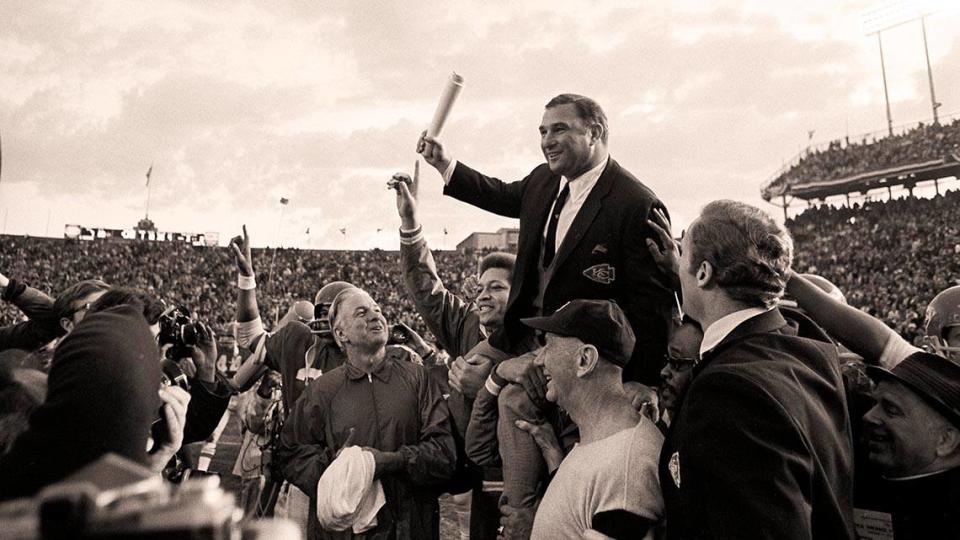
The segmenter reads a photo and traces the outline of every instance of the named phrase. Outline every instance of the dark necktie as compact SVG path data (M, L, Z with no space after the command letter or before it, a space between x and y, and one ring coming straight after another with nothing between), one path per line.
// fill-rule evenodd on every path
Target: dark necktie
M551 215L544 242L543 257L543 268L549 267L555 256L556 235L558 222L563 207L569 195L569 181L560 192L556 199Z

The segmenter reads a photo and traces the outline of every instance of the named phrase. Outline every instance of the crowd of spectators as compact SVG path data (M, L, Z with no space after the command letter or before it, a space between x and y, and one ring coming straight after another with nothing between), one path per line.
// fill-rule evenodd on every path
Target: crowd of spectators
M184 243L163 243L127 240L113 241L82 241L12 236L0 236L0 270L6 275L23 281L54 296L68 286L83 279L99 278L107 282L143 289L156 294L168 304L185 306L221 334L225 325L234 319L236 311L236 270L231 251L225 247L193 247ZM348 281L368 291L380 302L388 321L405 323L432 340L403 287L398 252L377 250L367 251L336 251L288 249L276 249L275 261L273 249L253 249L257 280L261 285L258 300L265 325L272 325L297 300L312 300L322 284L337 280ZM456 252L445 251L435 253L443 282L452 290L458 290L464 278L476 270L476 256ZM9 303L0 306L0 326L16 322L22 315Z
M916 127L902 133L878 139L874 138L868 141L865 137L859 143L848 139L832 141L825 149L812 150L804 154L799 161L774 180L765 190L775 192L789 186L845 178L864 173L940 159L960 162L960 118L948 124L920 124Z
M786 223L797 245L794 267L798 272L809 272L824 276L840 288L850 304L884 321L908 341L919 346L922 338L925 307L936 294L948 287L960 284L960 191L952 191L932 199L910 198L866 202L841 207L823 206L809 209Z

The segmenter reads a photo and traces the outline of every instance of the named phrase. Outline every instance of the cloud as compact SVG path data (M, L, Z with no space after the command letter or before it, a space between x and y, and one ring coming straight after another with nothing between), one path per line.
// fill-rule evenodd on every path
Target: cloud
M219 231L225 240L247 222L257 243L339 248L397 247L394 197L383 185L393 171L413 169L415 139L430 117L447 74L456 69L468 83L441 139L455 157L505 180L518 180L541 161L536 130L544 103L555 94L572 91L595 97L609 113L612 155L656 191L679 220L688 221L711 199L728 196L762 206L758 186L807 143L806 130L815 129L818 141L885 127L876 47L859 27L860 0L841 5L819 0L788 8L766 2L685 2L679 5L581 1L527 2L493 6L462 1L433 4L340 1L263 4L201 3L170 0L146 4L122 2L15 2L0 23L0 126L4 144L0 207L8 210L11 231L43 234L49 210L54 234L66 220L90 225L129 226L143 215L145 168L154 163L151 215L163 229ZM516 224L441 196L440 176L427 166L423 171L422 214L430 243L450 248L469 233ZM924 66L917 55L918 35L908 28L885 37L896 120L913 121L929 117ZM958 15L947 13L927 22L941 111L960 110ZM290 197L279 233L279 197ZM30 200L31 210L7 201Z

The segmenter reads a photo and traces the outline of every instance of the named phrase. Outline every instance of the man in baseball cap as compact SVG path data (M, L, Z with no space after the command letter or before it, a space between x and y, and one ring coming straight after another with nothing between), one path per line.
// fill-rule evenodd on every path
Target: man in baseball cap
M940 356L916 351L891 369L872 366L867 369L877 382L876 405L864 415L867 451L870 469L858 473L855 498L855 522L859 531L867 532L879 526L891 530L897 539L923 538L928 539L955 538L960 526L960 366Z
M657 462L663 439L653 422L638 414L622 384L622 371L630 359L636 339L625 314L615 302L604 300L572 300L548 317L522 319L523 324L537 331L542 347L533 363L543 368L547 383L546 398L565 410L580 429L580 442L565 458L550 424L535 425L519 420L516 427L529 432L542 448L548 467L556 472L537 510L531 538L581 537L588 529L600 529L599 523L618 529L628 523L636 537L643 538L644 532L662 519L663 504L658 481Z

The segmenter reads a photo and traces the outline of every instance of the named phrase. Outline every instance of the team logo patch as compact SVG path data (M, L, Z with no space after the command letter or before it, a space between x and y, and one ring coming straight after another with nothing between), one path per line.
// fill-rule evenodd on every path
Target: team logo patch
M671 476L677 488L680 488L681 482L679 452L674 452L671 457L668 466Z
M609 284L615 281L615 268L607 263L592 266L583 271L584 276L593 281L603 284Z

